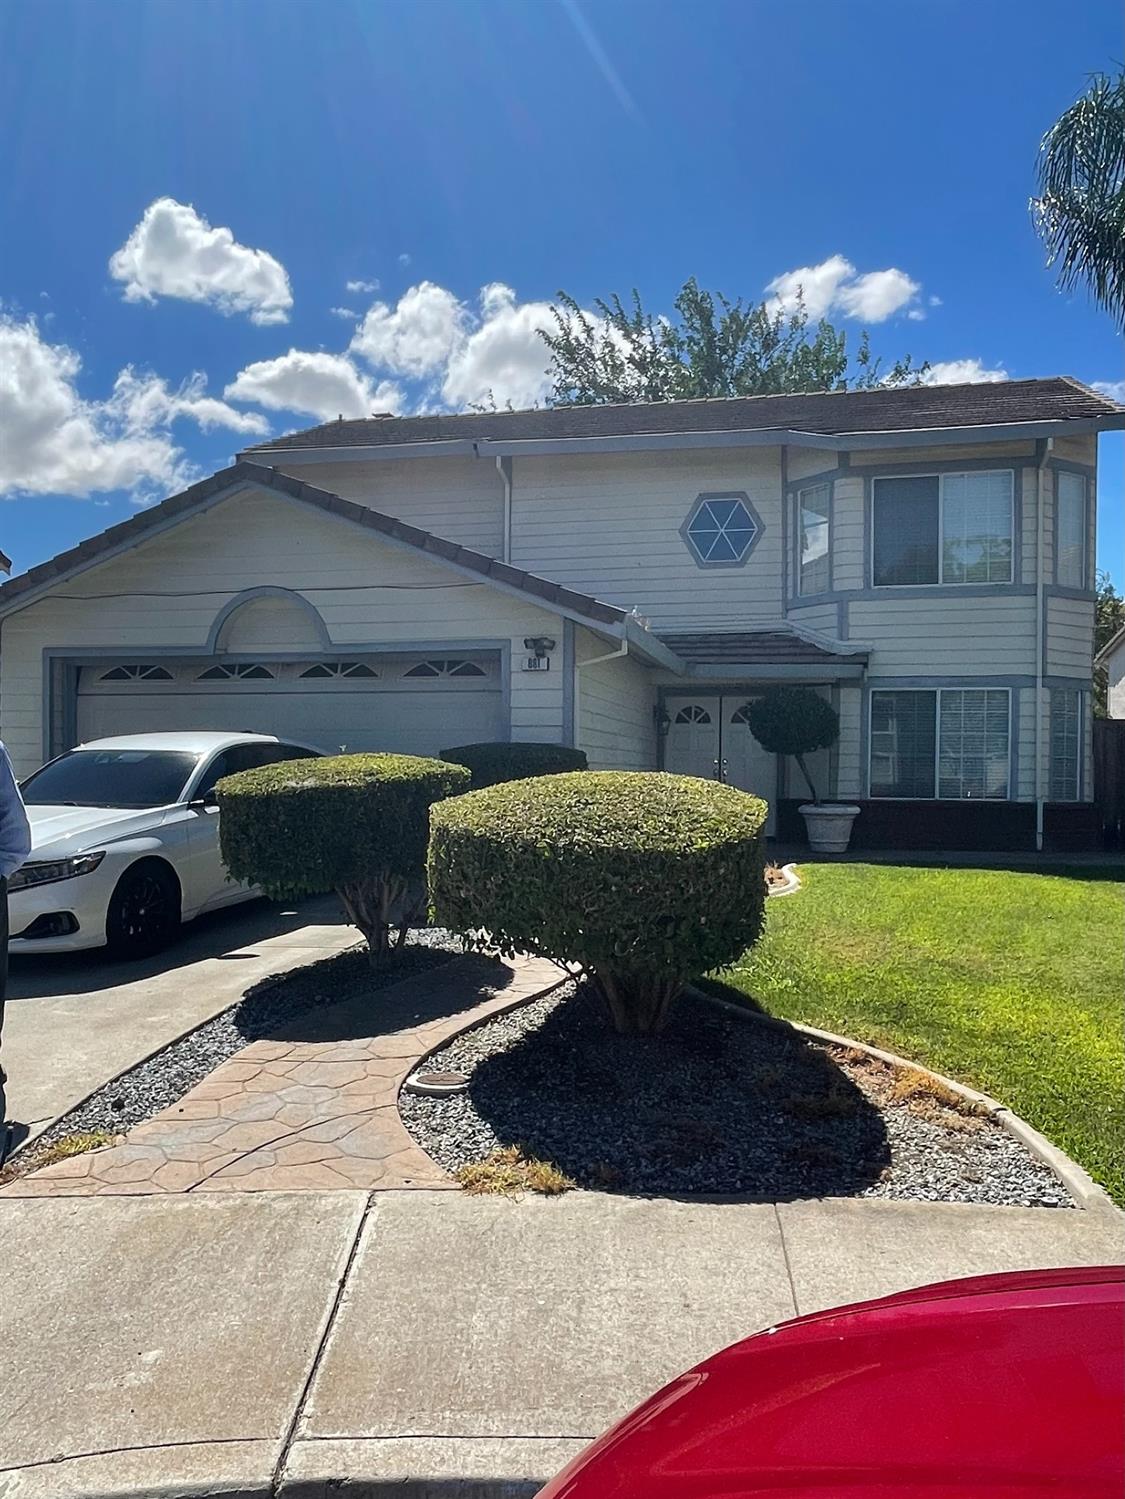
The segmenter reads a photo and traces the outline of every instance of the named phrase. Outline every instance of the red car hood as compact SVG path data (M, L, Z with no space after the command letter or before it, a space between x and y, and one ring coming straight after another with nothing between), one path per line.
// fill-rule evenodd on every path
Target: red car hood
M1123 1439L1125 1371L1125 1279L1121 1268L1025 1272L955 1281L798 1319L748 1338L673 1381L582 1454L540 1494L540 1499L827 1499L1065 1499L1120 1499L1125 1490Z

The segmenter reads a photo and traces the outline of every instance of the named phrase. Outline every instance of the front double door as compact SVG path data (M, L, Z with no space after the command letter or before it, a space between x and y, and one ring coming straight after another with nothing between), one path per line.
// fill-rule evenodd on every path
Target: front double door
M668 697L664 703L668 721L665 751L665 769L674 773L718 780L764 798L770 809L766 829L767 835L774 835L777 792L777 757L762 748L747 725L747 710L755 695L746 693Z

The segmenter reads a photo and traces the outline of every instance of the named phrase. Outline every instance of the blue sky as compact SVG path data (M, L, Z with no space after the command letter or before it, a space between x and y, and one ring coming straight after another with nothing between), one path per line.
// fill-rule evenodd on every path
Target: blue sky
M0 14L0 421L0 545L22 570L223 463L241 446L335 413L461 405L491 393L520 405L543 391L535 330L559 287L582 301L637 285L653 309L666 308L687 276L736 296L784 295L799 270L811 301L891 358L905 351L951 369L1024 376L1067 373L1092 383L1125 379L1120 339L1084 296L1057 293L1026 213L1039 137L1095 72L1125 55L1119 0L1087 0L1064 11L1044 0L887 0L663 3L659 0L316 0L75 3L10 0ZM1099 561L1125 586L1121 437L1102 438Z

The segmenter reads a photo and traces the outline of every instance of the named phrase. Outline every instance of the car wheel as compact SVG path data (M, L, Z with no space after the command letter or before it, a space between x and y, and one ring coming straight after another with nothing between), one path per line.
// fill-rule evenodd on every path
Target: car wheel
M180 889L172 872L160 861L148 860L133 866L120 879L111 899L107 914L107 945L112 955L124 958L140 958L154 954L168 945L180 927Z

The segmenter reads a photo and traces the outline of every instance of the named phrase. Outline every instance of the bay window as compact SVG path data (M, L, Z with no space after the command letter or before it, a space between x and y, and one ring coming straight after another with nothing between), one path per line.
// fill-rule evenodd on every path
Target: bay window
M1051 801L1075 801L1079 799L1080 765L1082 746L1082 696L1081 691L1051 688L1050 697L1049 742L1049 796Z
M1083 475L1061 469L1056 475L1057 535L1056 580L1058 584L1083 589L1086 585L1087 492L1086 480Z
M1009 796L1010 694L1006 688L943 688L915 690L873 690L870 711L870 794L871 798L1003 800Z
M872 576L876 587L947 584L1009 583L1013 578L1014 474L1009 469L976 472L877 478L872 481Z
M830 587L830 487L826 482L800 490L798 494L798 526L799 546L797 592L802 596L827 591Z

